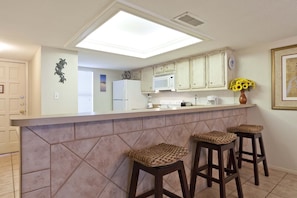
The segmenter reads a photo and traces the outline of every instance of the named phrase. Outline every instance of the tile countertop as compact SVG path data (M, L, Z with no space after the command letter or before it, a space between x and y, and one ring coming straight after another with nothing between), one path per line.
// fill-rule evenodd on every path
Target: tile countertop
M207 105L189 106L173 108L169 108L161 109L163 108L144 109L140 109L128 111L117 112L113 111L106 113L100 113L92 112L94 113L74 114L57 115L41 116L13 116L10 118L12 126L33 126L50 125L59 124L74 123L87 122L108 120L112 120L130 118L134 118L154 116L165 115L170 115L186 113L202 112L222 110L235 109L248 108L256 106L255 104L247 104L243 105L237 104L231 104L227 105Z

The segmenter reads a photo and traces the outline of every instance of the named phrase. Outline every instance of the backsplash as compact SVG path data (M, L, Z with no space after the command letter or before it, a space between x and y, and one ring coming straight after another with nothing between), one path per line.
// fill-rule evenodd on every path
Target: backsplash
M180 106L181 102L188 102L193 104L194 105L208 105L207 96L211 96L210 95L219 97L218 98L218 104L236 104L238 103L237 98L234 97L234 93L231 91L228 90L224 91L217 91L197 92L163 92L155 93L151 94L153 103L156 104L172 106Z

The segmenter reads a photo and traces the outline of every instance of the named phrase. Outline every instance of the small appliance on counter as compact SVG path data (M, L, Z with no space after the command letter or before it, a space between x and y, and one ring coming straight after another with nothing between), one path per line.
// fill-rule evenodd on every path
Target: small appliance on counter
M182 108L184 106L192 106L192 103L190 102L183 102L185 101L181 102L181 104Z
M212 95L211 96L207 96L207 104L212 105L218 105L218 100L220 99L216 96Z
M148 100L147 103L147 108L149 109L153 108L152 97L150 94L148 94L147 99Z

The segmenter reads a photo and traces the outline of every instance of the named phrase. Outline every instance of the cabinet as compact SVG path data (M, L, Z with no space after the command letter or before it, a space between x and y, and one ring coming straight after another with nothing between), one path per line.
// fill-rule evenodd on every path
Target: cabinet
M153 76L155 76L175 73L176 79L176 87L177 91L198 91L221 90L228 90L228 83L232 77L232 70L228 66L228 57L232 56L232 51L226 48L199 55L193 57L189 57L180 59L173 62L156 66L151 66L141 69L139 74L136 70L134 75L132 71L132 78L136 79L141 75L142 87L142 92L147 92L145 93L153 92L152 83L153 85Z
M191 59L191 89L194 90L218 90L227 89L228 87L227 83L228 79L227 72L227 64L226 66L227 53L224 51L218 51L202 56L196 57Z
M220 88L225 87L226 83L225 70L226 70L225 59L225 52L219 52L217 53L208 55L207 59L208 61L208 88Z
M193 89L197 89L206 88L207 83L206 80L206 57L204 56L200 56L191 59L191 88Z
M173 63L170 63L162 65L154 66L154 75L161 75L175 72L175 64Z
M190 63L189 65L190 61L187 59L185 60L183 60L176 62L176 89L179 90L189 90L190 88Z
M139 69L137 70L132 70L131 73L131 79L134 80L141 80L141 70Z
M145 67L142 69L141 70L141 91L145 93L148 93L153 92L153 67L149 66L151 67Z

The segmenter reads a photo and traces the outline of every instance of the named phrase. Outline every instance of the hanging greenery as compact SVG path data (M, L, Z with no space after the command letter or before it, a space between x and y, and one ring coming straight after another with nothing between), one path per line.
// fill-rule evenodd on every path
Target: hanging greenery
M66 82L66 79L64 73L63 74L62 69L64 69L64 66L67 65L66 59L59 58L61 59L58 60L61 60L57 63L56 64L55 71L54 75L57 75L55 74L59 75L60 79L59 82L64 83L65 80Z

